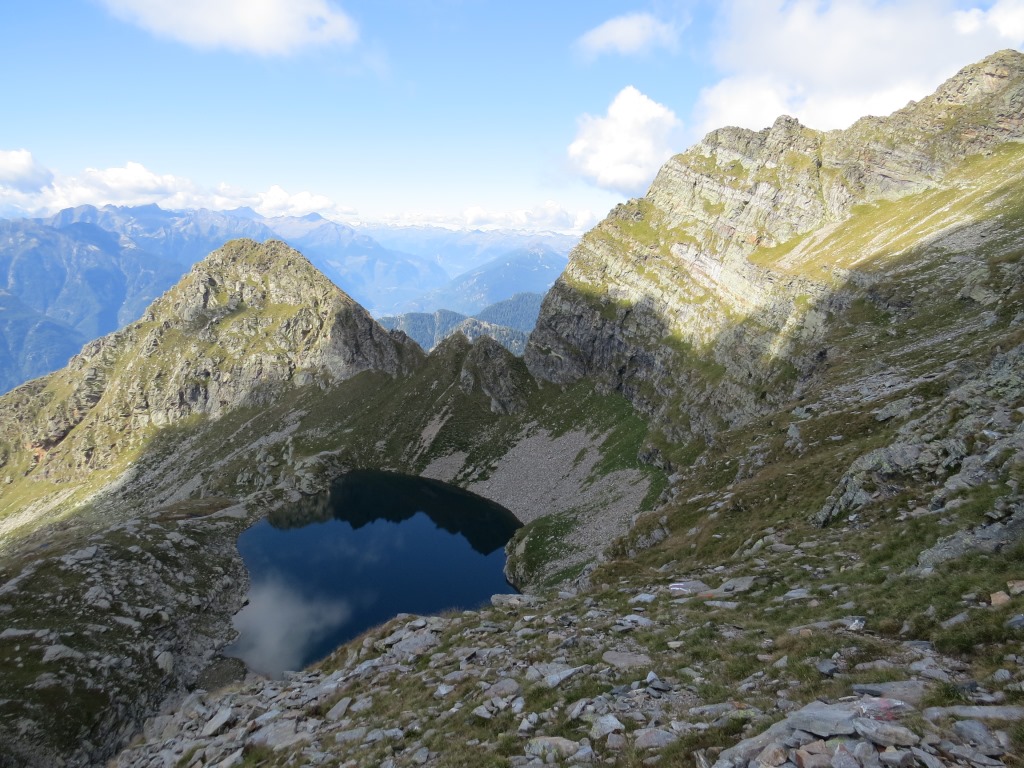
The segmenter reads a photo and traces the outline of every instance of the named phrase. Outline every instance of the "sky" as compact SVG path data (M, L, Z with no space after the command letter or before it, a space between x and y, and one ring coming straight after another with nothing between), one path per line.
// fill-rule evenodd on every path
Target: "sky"
M1024 46L1024 0L544 0L50 0L0 3L0 66L6 74L0 125L0 216L41 215L79 204L159 204L166 208L250 206L265 216L319 213L339 221L583 232L618 202L644 193L663 162L723 124L762 129L786 113L817 129L845 128L863 114L885 114L929 93L957 70L997 50Z

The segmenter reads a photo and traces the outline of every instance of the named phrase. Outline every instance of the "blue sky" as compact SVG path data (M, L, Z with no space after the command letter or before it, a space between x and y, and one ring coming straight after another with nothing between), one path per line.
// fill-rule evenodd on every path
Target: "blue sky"
M0 58L5 76L5 108L0 127L0 214L38 213L80 203L159 204L170 207L250 205L268 215L317 211L341 220L576 230L590 226L618 201L644 192L661 162L721 124L763 128L784 111L817 128L844 127L858 115L886 113L926 94L957 69L998 49L1024 44L1024 0L650 0L646 2L430 0L52 0L46 3L5 3L0 9Z

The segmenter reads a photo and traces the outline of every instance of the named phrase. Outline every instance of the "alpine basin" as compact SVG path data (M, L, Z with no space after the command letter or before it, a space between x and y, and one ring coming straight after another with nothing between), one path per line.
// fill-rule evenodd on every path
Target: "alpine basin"
M508 510L486 499L437 481L382 471L361 470L348 473L334 482L328 492L307 498L274 512L239 536L238 548L249 571L251 582L247 604L233 619L239 637L224 653L242 660L252 670L275 678L287 670L297 670L328 655L335 647L399 613L434 614L448 609L473 608L487 602L492 594L515 592L504 576L504 546L521 524Z

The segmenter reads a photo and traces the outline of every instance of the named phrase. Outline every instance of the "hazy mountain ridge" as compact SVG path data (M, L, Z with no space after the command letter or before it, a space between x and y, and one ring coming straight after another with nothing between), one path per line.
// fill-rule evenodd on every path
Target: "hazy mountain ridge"
M491 305L510 297L510 293L546 293L567 263L567 258L562 254L544 245L533 245L528 247L505 253L475 268L453 278L445 285L423 294L409 305L410 311L423 311L429 307L438 306L469 315L474 315Z
M455 276L472 270L509 252L543 245L561 254L567 254L579 240L578 236L550 232L536 233L511 230L459 230L428 226L388 226L365 224L358 228L387 247L415 253L432 259L443 266L449 274Z
M442 310L432 313L407 313L402 315L381 317L377 319L384 328L399 330L407 334L428 352L453 333L461 333L471 340L484 336L493 338L515 355L521 356L525 350L528 334L534 327L544 295L536 293L520 293L510 298L484 308L473 316L469 316L448 310Z

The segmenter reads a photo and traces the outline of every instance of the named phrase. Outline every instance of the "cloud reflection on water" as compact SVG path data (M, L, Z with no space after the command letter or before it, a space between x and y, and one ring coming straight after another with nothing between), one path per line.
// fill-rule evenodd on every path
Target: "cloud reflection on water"
M234 625L240 634L238 640L226 650L228 654L242 659L251 670L273 677L280 677L284 671L301 669L307 661L308 654L315 644L330 634L337 632L352 617L352 608L348 599L327 599L304 595L282 580L267 579L251 586L248 594L249 602L234 618Z

